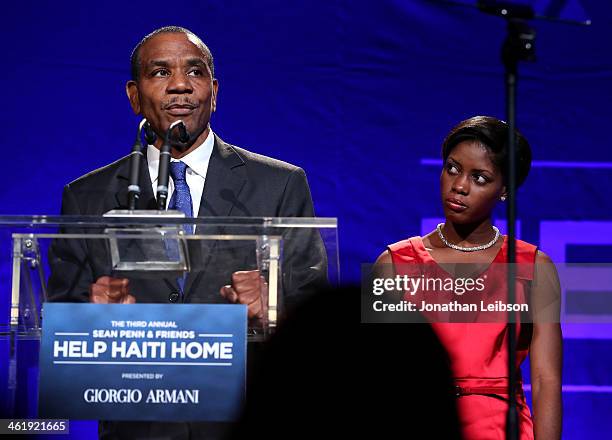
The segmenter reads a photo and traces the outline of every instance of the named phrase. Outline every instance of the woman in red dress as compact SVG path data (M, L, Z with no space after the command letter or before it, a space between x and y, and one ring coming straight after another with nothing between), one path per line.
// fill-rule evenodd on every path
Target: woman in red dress
M377 270L400 275L415 276L414 267L435 268L433 272L448 274L467 264L484 268L476 272L487 279L487 286L496 285L482 292L492 304L494 299L503 299L505 294L505 271L493 270L507 261L507 239L492 225L491 216L495 204L506 199L507 124L492 117L476 116L458 124L445 139L442 150L444 163L440 183L445 222L423 237L414 237L391 245L377 260ZM516 240L517 264L516 303L527 304L531 307L531 321L517 323L516 369L518 382L516 399L518 412L520 439L561 439L561 369L562 347L559 319L559 291L556 270L550 259L533 245ZM476 322L450 322L448 316L424 311L425 315L447 351L456 387L458 412L463 436L467 439L505 439L506 414L508 407L508 375L507 320L499 319L483 324L485 313L476 312ZM517 184L523 184L530 169L531 153L527 141L517 132L518 161ZM530 361L534 418L526 403L520 375L520 365L529 353ZM412 301L424 295L412 296L406 293L403 299Z

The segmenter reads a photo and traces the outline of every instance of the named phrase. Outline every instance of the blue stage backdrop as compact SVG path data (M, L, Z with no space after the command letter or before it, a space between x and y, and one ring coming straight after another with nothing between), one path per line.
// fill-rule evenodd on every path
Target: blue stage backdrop
M425 0L339 1L335 0L181 1L168 2L11 2L4 5L1 33L6 64L3 73L5 107L2 112L4 183L0 196L0 214L58 214L62 185L129 152L138 120L131 112L123 87L129 75L129 53L143 35L162 25L182 25L200 35L213 51L221 92L211 126L225 141L302 166L309 178L318 216L339 217L342 276L345 281L359 281L360 263L372 262L387 244L420 233L441 215L438 191L440 143L453 124L478 113L504 118L503 73L498 52L506 29L502 20L473 10ZM522 65L518 101L518 126L533 145L535 163L530 178L520 192L520 237L538 243L556 259L612 261L612 212L608 188L612 170L610 127L612 123L612 2L588 0L582 2L594 23L589 27L538 21L537 63ZM564 439L612 438L612 335L595 328L584 332L568 330L565 341L564 384ZM8 267L2 267L2 313L8 312ZM82 435L95 433L95 424L79 424Z

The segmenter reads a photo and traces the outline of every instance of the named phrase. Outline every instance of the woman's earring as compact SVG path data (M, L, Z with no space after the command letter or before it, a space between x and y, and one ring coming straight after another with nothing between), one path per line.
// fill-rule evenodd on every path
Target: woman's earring
M506 196L504 195L503 194L500 198L500 199L503 203L506 199Z

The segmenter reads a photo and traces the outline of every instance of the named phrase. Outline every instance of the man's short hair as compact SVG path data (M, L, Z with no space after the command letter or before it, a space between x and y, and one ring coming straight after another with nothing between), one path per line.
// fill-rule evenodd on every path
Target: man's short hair
M182 33L194 38L196 40L195 44L201 49L206 58L206 62L211 72L212 77L214 78L214 65L212 53L205 43L195 34L191 31L183 27L177 26L167 26L157 29L145 36L133 49L130 59L132 80L136 81L139 79L141 71L140 58L140 49L147 41L159 34L168 33Z

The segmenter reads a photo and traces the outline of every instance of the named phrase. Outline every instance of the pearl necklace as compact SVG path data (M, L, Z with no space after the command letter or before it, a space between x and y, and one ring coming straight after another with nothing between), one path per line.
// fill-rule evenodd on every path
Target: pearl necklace
M438 235L443 243L448 247L459 251L466 252L471 252L483 250L487 249L493 246L497 241L499 239L500 233L499 229L493 225L492 227L495 233L494 238L489 242L485 244L473 247L462 247L454 244L448 241L443 234L442 229L443 223L439 223L436 228Z

